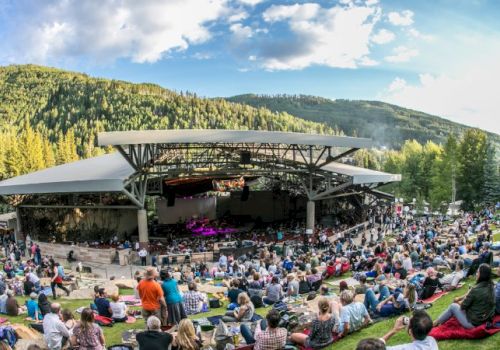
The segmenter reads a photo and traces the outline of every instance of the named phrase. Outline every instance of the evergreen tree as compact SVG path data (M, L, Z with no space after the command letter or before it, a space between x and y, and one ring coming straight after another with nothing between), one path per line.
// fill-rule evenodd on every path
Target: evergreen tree
M484 202L489 205L493 205L500 202L500 174L499 165L496 158L496 150L493 144L489 141L487 148L486 163L484 169L484 175L483 198Z
M53 167L56 163L56 161L52 145L51 144L47 138L46 137L43 141L43 151L45 166L46 168Z
M477 205L482 202L483 189L485 177L484 178L487 153L487 135L482 131L478 129L470 129L465 132L460 143L458 155L459 166L457 180L457 189L458 199L463 200L463 208L467 210L471 210Z
M440 156L436 160L431 171L431 188L429 196L429 201L434 209L445 209L452 199L453 178L456 178L456 175L458 167L457 160L458 142L456 137L454 134L450 134L444 146Z

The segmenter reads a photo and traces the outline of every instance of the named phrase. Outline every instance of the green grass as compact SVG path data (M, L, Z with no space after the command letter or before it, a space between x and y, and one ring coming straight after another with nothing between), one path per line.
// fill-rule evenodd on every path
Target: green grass
M350 350L355 349L357 343L362 339L372 337L376 338L381 337L392 328L395 318L377 323L356 333L352 334L329 347L332 350ZM471 341L459 340L441 341L439 344L439 350L459 350L463 349L486 350L496 350L500 348L500 335L496 335L485 339ZM123 331L131 329L140 329L144 327L144 323L141 318L134 324L117 323L112 327L103 327L106 340L106 344L110 345L114 344L121 343L121 335ZM434 320L441 312L445 310L452 301L454 297L464 294L467 290L467 285L473 284L473 280L469 280L464 287L457 291L452 292L438 300L428 311ZM58 299L63 308L68 308L73 311L82 306L88 306L92 301L88 299L78 300L72 300ZM388 345L395 345L410 342L409 336L403 331L396 335L389 341ZM198 315L190 316L192 319L223 314L226 311L222 308L209 310L210 312ZM24 320L26 315L15 317L7 317L11 323L29 324L30 322ZM270 308L260 308L256 310L259 315L264 316ZM120 294L125 295L130 294L131 290L120 290ZM18 297L19 304L24 304L26 297ZM79 315L75 315L77 319Z

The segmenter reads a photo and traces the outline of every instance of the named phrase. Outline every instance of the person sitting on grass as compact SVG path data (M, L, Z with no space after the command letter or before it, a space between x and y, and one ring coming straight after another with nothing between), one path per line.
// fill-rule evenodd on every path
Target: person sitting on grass
M36 321L42 320L43 318L42 314L40 313L39 308L37 301L37 294L33 292L30 295L30 300L26 300L26 304L28 316L29 317Z
M309 348L321 348L325 347L333 342L333 331L338 323L335 317L330 312L330 304L326 298L322 297L318 301L318 308L319 312L316 318L312 322L310 331L308 335L301 333L292 333L290 339L297 344Z
M364 326L370 324L372 321L368 312L364 304L360 302L355 302L354 297L352 292L348 290L344 290L340 295L340 301L342 305L340 312L340 324L338 330L339 336L344 336L360 329Z
M110 306L110 302L109 301L106 297L106 293L104 288L100 288L98 291L98 294L94 302L96 306L99 315L102 316L106 317L111 318L113 312Z
M8 298L7 291L8 290L4 290L4 291L0 296L0 314L5 314L7 313L6 308L6 303Z
M194 281L188 284L188 292L184 293L183 297L183 301L184 309L187 315L197 314L201 312L203 307L203 303L207 301L207 296L197 291L197 285Z
M73 334L73 330L77 323L71 310L67 309L63 309L61 313L61 317L64 324L68 330L71 336Z
M266 288L265 293L265 297L263 298L263 302L267 305L272 305L276 303L282 299L283 294L281 284L279 283L279 279L277 276L273 276L271 282Z
M239 287L239 280L235 278L235 279L231 280L227 296L229 300L228 310L234 310L237 306L238 308L238 298L239 294L243 292Z
M8 290L7 293L8 297L6 301L6 314L9 316L17 316L23 312L25 310L18 303L17 299L15 298L14 293L12 290Z
M238 295L238 299L237 301L240 306L233 310L228 311L221 319L225 322L250 322L254 316L255 308L249 297L247 293L243 292Z
M174 350L198 350L202 348L202 343L196 335L193 323L190 319L183 319L179 324L177 333L174 338L171 349ZM245 292L241 294L246 294Z
M270 350L283 349L286 343L287 337L287 330L284 328L278 327L281 317L278 310L271 309L266 316L266 320L261 320L259 324L256 326L254 335L252 333L249 326L245 324L241 324L240 329L243 337L248 345L254 344L254 350Z
M437 272L431 267L429 267L426 271L427 276L424 280L421 291L420 290L419 298L422 300L428 299L428 298L432 297L437 289L442 289L443 287L441 283L437 277Z
M150 316L147 321L147 330L136 335L136 339L139 346L139 350L147 350L168 349L173 340L172 335L161 331L161 322L159 318L155 316Z
M380 339L384 344L394 335L398 332L406 328L408 333L412 339L412 343L385 347L388 350L438 350L438 345L435 339L428 335L432 328L432 319L424 310L418 310L420 311L415 311L409 321L408 325L405 325L405 321L408 317L402 316L397 319L393 328Z
M50 306L50 302L49 302L46 294L42 293L40 293L38 297L38 306L43 317L44 316L51 312Z
M481 264L477 270L476 275L476 284L467 294L461 297L455 298L453 303L444 311L434 323L435 327L445 322L453 316L454 316L463 328L470 329L480 325L488 321L495 313L495 304L494 287L491 278L492 273L489 265L485 264Z
M412 310L414 307L418 298L416 290L416 286L414 284L408 283L402 292L396 292L384 300L378 303L375 310L375 314L382 317L387 317L400 314L408 310Z
M61 306L57 303L52 303L50 306L50 313L44 316L43 321L43 330L44 338L46 342L49 349L60 350L65 344L71 336L68 330L64 324L61 320L60 315Z
M449 291L454 290L458 287L459 283L464 277L465 276L464 269L464 261L461 259L456 262L455 270L449 274L446 275L439 279L439 282L443 285L443 289Z
M73 335L71 337L71 346L77 347L81 350L105 350L105 340L103 332L101 328L94 321L94 314L91 308L86 308L82 310L80 322L74 327L73 331Z
M111 296L112 301L109 303L112 314L111 318L116 322L125 322L127 319L127 307L125 303L119 301L119 297L118 293L116 293Z

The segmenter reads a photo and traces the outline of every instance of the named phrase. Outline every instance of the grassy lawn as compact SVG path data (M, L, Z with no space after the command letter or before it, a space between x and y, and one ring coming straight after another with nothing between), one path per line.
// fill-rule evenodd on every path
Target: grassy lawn
M395 319L391 319L386 321L380 322L353 334L332 345L329 349L341 349L349 350L354 349L359 340L370 337L380 337L386 333L393 325ZM439 342L439 346L440 350L456 350L473 348L483 350L496 350L500 348L500 336L498 334L487 339L470 341L460 340ZM116 324L112 327L103 327L106 340L107 345L121 343L121 336L122 332L129 329L144 328L144 321L141 319L134 324L128 324L120 323ZM467 289L467 285L474 283L470 279L465 286L461 290L452 292L438 300L428 311L434 320L452 301L454 297L464 294ZM58 299L63 308L68 308L74 311L79 307L89 305L92 300L72 300ZM391 338L388 345L392 345L399 344L410 341L409 336L403 331ZM189 317L192 318L204 317L223 314L225 310L221 308L202 314ZM11 323L16 323L29 324L30 322L24 320L26 315L15 317L7 317ZM267 313L268 309L261 308L256 310L259 315L263 316ZM132 290L120 290L120 294L124 295L131 294ZM24 304L26 297L18 297L19 303ZM75 318L79 318L77 313Z

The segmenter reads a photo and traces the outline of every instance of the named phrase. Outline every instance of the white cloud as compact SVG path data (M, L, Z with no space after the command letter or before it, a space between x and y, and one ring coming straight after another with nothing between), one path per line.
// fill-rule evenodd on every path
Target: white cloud
M0 50L4 57L9 57L17 62L44 62L72 58L79 59L84 58L98 62L110 62L119 58L129 58L135 62L155 62L171 51L186 50L190 45L206 42L213 36L208 27L210 23L231 13L227 0L179 0L163 1L159 0L147 1L124 0L118 1L93 1L57 0L51 3L32 1L22 2L16 10L20 14L15 20L23 25L9 27L10 40L0 43Z
M395 34L392 32L388 30L384 29L380 29L376 34L372 35L371 40L373 42L377 44L385 44L391 42L395 39Z
M389 93L390 92L393 92L400 91L405 88L407 84L405 80L399 77L396 77L391 83L388 88Z
M240 23L235 23L237 24L232 24L230 27L230 31L232 32L233 36L233 38L240 41L244 40L253 36L253 33L252 28L248 27L250 26L245 26Z
M379 62L370 58L366 56L363 56L362 58L358 60L358 64L361 66L375 66L379 64Z
M390 12L387 17L390 23L396 26L408 26L412 24L413 24L413 17L414 13L409 10L405 10L399 13L397 12Z
M248 13L244 11L240 11L233 14L234 15L229 16L228 20L230 23L237 22L241 21L247 18L248 18Z
M347 6L336 6L329 8L324 8L315 3L304 3L306 4L283 5L272 5L263 14L263 20L271 24L284 21L288 26L292 35L292 39L271 38L266 42L259 44L257 58L264 68L271 70L302 69L312 65L321 65L342 68L354 68L363 63L374 63L374 61L368 61L366 57L370 52L369 45L374 26L380 18L380 8L374 7L358 6L354 4Z
M244 5L250 6L254 6L267 0L236 0L239 2L243 4Z
M393 49L393 55L387 56L385 58L386 61L394 63L398 63L405 62L409 61L412 57L418 56L419 52L418 50L413 48L409 48L405 46L399 46Z
M366 0L365 4L367 5L365 6L372 6L378 4L379 1L377 0Z
M414 28L409 28L407 32L410 36L417 39L421 39L428 42L432 41L435 39L433 35L425 34L421 33L421 32Z
M497 63L500 58L499 54L493 57L471 63L459 73L454 75L446 74L437 75L421 74L418 83L409 85L398 77L391 83L387 91L379 97L384 101L444 117L465 124L479 127L500 134L497 88L500 77L500 68Z

